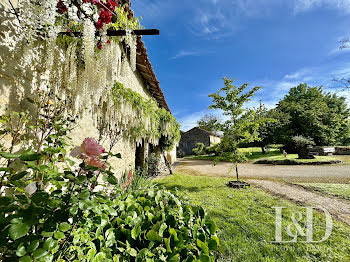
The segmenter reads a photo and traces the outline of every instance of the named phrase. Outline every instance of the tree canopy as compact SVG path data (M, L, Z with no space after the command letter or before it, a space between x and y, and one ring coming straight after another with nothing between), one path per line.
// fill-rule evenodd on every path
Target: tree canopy
M221 119L218 117L212 114L206 114L200 118L201 119L197 121L198 128L199 127L205 130L210 131L217 131L217 126L220 122L221 124Z
M296 87L291 88L289 92L278 104L276 110L285 115L285 119L280 119L283 123L283 128L278 131L283 133L284 141L287 137L302 136L312 139L316 145L328 145L333 144L344 136L348 134L348 119L350 115L350 111L347 107L346 98L326 92L324 92L322 87L311 87L306 84L301 84Z

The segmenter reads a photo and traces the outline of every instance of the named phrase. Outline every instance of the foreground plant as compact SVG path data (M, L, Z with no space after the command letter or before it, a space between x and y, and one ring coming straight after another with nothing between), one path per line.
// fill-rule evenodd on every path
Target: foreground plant
M220 243L216 235L217 227L206 215L202 208L183 204L176 196L149 183L147 179L132 171L128 172L125 180L118 181L112 168L108 163L109 157L121 157L120 154L112 154L113 141L108 152L93 138L87 138L70 152L75 161L69 158L67 152L69 131L73 128L75 120L65 109L64 101L43 92L35 99L29 99L35 114L23 113L12 113L1 117L0 188L0 260L11 261L185 261L214 261L214 253Z

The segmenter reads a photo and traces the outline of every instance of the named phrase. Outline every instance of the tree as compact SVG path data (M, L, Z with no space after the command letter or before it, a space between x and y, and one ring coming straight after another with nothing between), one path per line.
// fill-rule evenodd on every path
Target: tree
M221 124L221 119L218 117L212 114L206 114L200 118L201 119L197 121L198 128L199 127L205 130L210 131L217 131L216 128L216 127L220 122Z
M261 87L255 87L247 91L248 86L247 82L239 87L233 86L233 80L226 77L223 79L224 83L224 87L217 92L209 95L213 99L212 103L209 107L209 109L219 109L223 111L223 114L229 117L229 119L222 123L218 123L215 128L219 131L223 131L224 135L221 142L220 147L225 148L229 148L232 153L232 162L236 171L237 181L239 180L238 167L238 162L246 159L245 153L239 150L239 145L243 143L250 143L258 139L258 133L259 123L254 110L245 108L247 102L249 102L254 95Z
M348 129L347 121L350 115L349 109L347 108L346 99L330 93L324 92L322 87L310 87L305 84L300 84L299 86L291 88L288 94L278 103L277 110L288 116L288 123L285 123L282 132L289 137L296 136L302 136L313 140L316 145L327 145L335 143L341 133L346 134L346 130Z
M279 132L280 129L288 120L279 110L273 109L268 110L264 104L260 101L259 107L255 110L256 118L260 124L258 130L259 135L259 139L252 143L253 146L261 147L262 153L265 154L265 147L271 144L276 143L280 140L281 135Z

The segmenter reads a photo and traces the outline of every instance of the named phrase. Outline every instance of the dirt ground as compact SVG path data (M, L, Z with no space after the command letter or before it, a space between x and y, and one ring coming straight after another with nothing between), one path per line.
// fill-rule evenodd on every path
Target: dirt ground
M238 165L239 169L240 178L245 179L258 179L293 182L336 183L350 183L350 165L338 165L316 166L284 166L280 165L276 166L270 165L261 165L249 163L243 163ZM235 176L235 172L230 171L232 164L230 163L221 162L214 166L213 161L197 160L180 159L177 164L175 170L177 172L189 173L193 175L201 175L226 177Z

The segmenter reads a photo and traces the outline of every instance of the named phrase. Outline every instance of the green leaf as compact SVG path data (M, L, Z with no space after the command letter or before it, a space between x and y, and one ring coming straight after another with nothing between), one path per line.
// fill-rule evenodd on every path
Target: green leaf
M0 196L0 206L6 206L12 202L12 199L8 197L6 197Z
M109 175L107 178L107 180L110 184L114 185L117 185L119 183L117 178L113 175Z
M215 234L219 229L216 225L214 221L210 220L207 220L206 219L205 224L208 228L211 234Z
M165 230L167 227L168 226L164 223L160 226L159 231L159 233L158 233L160 237L163 237L163 234Z
M210 260L209 256L202 254L199 256L199 261L204 262L210 262Z
M139 236L141 232L141 228L140 225L138 225L134 227L131 231L131 237L135 240L136 240L138 236Z
M86 180L87 182L87 177L84 175L79 176L77 178L77 183L79 184L83 184Z
M173 256L166 261L170 262L180 262L180 256L181 255L177 254Z
M156 231L152 230L150 230L146 235L146 239L150 240L151 241L160 241L158 242L162 241L162 238L158 235Z
M169 232L172 236L173 235L175 241L176 241L180 240L178 239L176 230L172 228L169 228Z
M50 237L51 238L49 238L45 241L43 246L44 248L45 249L49 251L50 251L55 248L58 244L58 242L54 239Z
M44 237L52 237L54 233L52 232L48 232L44 231L40 234Z
M65 234L62 232L58 231L54 233L54 237L59 240L62 239L66 238L65 237Z
M33 252L35 250L39 247L39 240L33 240L33 242L32 240L27 248L28 253L29 252Z
M24 256L27 252L26 251L25 247L23 246L23 242L22 245L19 246L16 251L16 255L20 257Z
M28 173L27 171L23 171L18 173L10 177L10 181L15 181L19 180L28 174Z
M16 240L24 236L28 233L30 228L27 224L23 223L15 223L17 224L12 224L9 229L9 234L12 240Z
M137 256L137 252L134 248L130 248L128 251L129 255L133 257L136 257Z
M41 248L37 249L33 252L33 254L32 255L34 259L38 259L44 257L46 255L47 255L48 252L45 250Z
M208 244L205 242L203 242L199 239L197 239L197 245L200 249L201 248L205 255L209 255L209 251Z
M214 251L216 251L218 247L218 244L216 240L210 239L212 240L209 240L208 244L209 250Z
M32 262L32 261L31 257L27 255L28 256L22 257L20 260L19 258L19 262Z
M20 156L20 160L25 161L33 161L40 160L42 158L42 154L34 153L30 151L24 153Z
M166 249L168 253L172 253L172 251L170 247L170 238L165 238L163 239L166 247Z
M64 232L68 231L71 227L71 225L66 222L64 222L60 224L59 229L60 231Z
M1 156L7 159L20 158L21 156L21 154L17 153L14 154L6 152L0 152L0 156Z
M12 170L9 168L0 168L0 172L9 172Z

